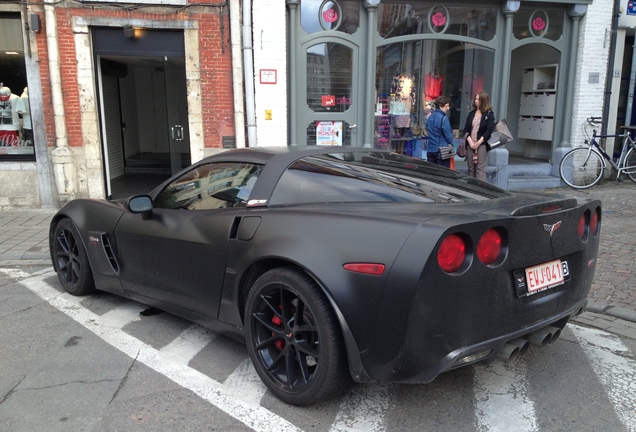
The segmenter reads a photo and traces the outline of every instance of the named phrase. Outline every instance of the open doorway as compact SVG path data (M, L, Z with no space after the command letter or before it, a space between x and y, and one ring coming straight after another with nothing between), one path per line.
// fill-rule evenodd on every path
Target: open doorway
M93 33L96 37L96 62L105 185L108 199L120 199L136 194L146 193L163 181L190 164L186 83L184 56L178 51L183 49L183 32L145 32L144 46L123 36L121 29L99 29ZM166 44L166 35L176 47Z

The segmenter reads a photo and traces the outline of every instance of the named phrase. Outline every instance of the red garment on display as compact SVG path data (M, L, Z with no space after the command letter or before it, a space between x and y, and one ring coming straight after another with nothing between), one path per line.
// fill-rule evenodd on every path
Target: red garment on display
M440 75L427 74L424 78L425 84L425 94L426 100L434 100L438 97L442 95L443 88L444 82L444 76Z
M464 92L468 93L469 90L471 97L483 91L484 89L484 84L485 80L483 76L479 76L466 75L464 78Z

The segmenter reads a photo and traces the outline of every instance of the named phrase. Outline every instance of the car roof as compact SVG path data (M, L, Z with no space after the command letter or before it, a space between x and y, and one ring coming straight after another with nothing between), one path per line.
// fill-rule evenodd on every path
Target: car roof
M217 162L233 162L263 164L264 168L259 175L259 180L251 191L249 206L265 206L269 202L273 189L284 171L296 161L307 156L336 153L381 152L389 152L385 150L379 150L371 148L344 146L274 146L270 147L254 147L228 150L206 158L195 165Z
M384 151L376 149L346 146L278 146L256 147L233 149L221 152L203 159L199 163L219 162L226 161L264 164L269 162L273 158L279 159L281 163L287 166L296 160L310 155L323 154L346 152L353 152Z

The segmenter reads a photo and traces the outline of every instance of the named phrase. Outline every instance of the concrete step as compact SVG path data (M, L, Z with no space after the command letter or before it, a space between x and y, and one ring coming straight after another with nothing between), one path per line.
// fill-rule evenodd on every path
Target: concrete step
M532 175L516 175L508 177L508 190L530 190L550 188L560 187L562 184L560 177L545 175L536 176Z
M553 167L552 164L545 162L527 162L529 163L517 164L512 164L508 165L508 170L509 176L551 176Z

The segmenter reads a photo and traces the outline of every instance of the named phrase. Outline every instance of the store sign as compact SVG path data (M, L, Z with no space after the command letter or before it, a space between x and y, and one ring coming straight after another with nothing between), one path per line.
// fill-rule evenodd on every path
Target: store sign
M333 121L317 121L316 124L316 145L342 145L343 122Z
M322 98L322 106L325 107L332 107L336 105L336 97L333 95L323 95Z
M618 25L621 28L631 28L636 27L636 1L632 0L621 0L621 8L622 12L620 13Z
M183 6L187 5L187 0L123 0L125 1L119 0L91 0L92 3L125 3L138 4L161 5L176 5Z

